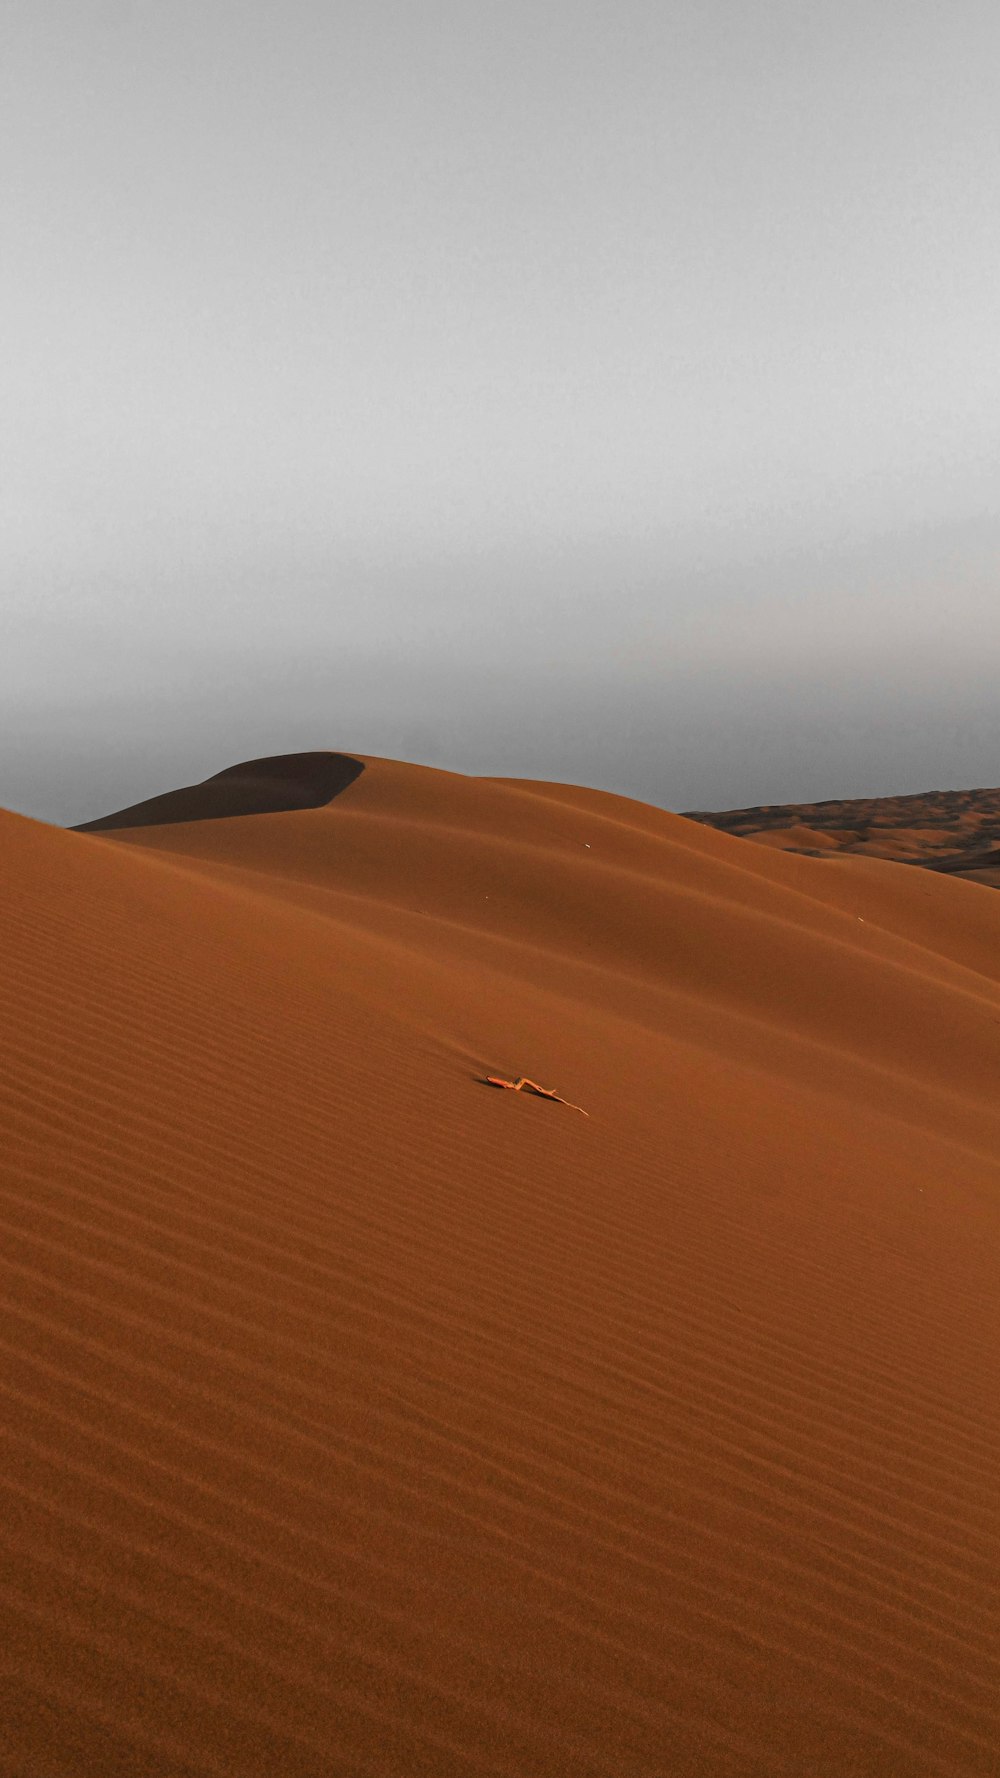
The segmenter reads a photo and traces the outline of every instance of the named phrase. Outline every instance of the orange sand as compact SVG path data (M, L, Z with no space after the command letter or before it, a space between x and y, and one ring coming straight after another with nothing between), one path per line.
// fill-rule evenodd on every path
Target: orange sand
M315 757L285 771L277 811L253 814L244 771L228 818L218 789L177 794L165 823L84 834L2 816L6 884L0 986L7 1057L0 1086L3 1156L0 1772L25 1778L771 1778L996 1774L1000 1736L998 1249L1000 1219L1000 900L994 889L871 859L801 859L602 792L460 777L376 759L317 807ZM486 1075L538 1082L588 1111L483 1084Z

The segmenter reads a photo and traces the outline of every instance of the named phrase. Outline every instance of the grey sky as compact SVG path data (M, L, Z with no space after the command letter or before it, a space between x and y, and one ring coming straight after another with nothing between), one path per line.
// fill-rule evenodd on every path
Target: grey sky
M257 753L332 746L475 770L587 781L681 808L1000 782L1000 11L995 0L682 0L473 4L220 0L8 0L0 9L0 598L0 804L71 822Z

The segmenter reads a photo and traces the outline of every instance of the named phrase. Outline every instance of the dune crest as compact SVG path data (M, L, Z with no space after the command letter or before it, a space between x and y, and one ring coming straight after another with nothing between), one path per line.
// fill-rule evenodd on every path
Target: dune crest
M450 774L363 756L315 754L249 764L71 833L0 815L6 884L0 998L10 1055L0 1082L4 1304L0 1772L40 1778L341 1778L800 1778L803 1773L987 1778L1000 1744L998 1241L1000 1234L1000 898L975 885L873 859L799 857L598 791ZM488 1078L544 1083L545 1092L489 1090Z
M364 769L360 761L338 753L313 752L286 756L271 756L247 761L224 770L199 783L166 793L77 826L73 831L89 832L231 818L324 806L350 786Z

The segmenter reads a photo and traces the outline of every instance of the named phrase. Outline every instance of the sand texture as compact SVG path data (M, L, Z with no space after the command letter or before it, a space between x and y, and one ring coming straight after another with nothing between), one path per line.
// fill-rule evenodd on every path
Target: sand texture
M990 887L869 858L801 858L602 792L459 776L383 760L314 755L241 767L96 832L69 832L3 814L2 1015L0 1773L23 1778L983 1778L1000 1770L1000 1316L1000 899ZM569 1102L487 1086L485 1076L533 1082Z
M956 875L967 875L977 882L992 883L992 877L982 873L1000 870L1000 789L982 789L881 798L823 802L809 805L773 805L719 812L691 811L688 818L762 844L815 857L837 853L890 859Z

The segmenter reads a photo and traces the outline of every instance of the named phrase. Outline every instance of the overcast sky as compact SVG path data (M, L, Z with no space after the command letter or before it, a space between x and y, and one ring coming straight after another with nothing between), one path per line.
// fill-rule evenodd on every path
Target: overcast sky
M79 821L257 754L327 747L618 789L673 808L718 806L1000 783L1000 7L995 0L505 0L4 0L0 7L0 803L58 822Z

